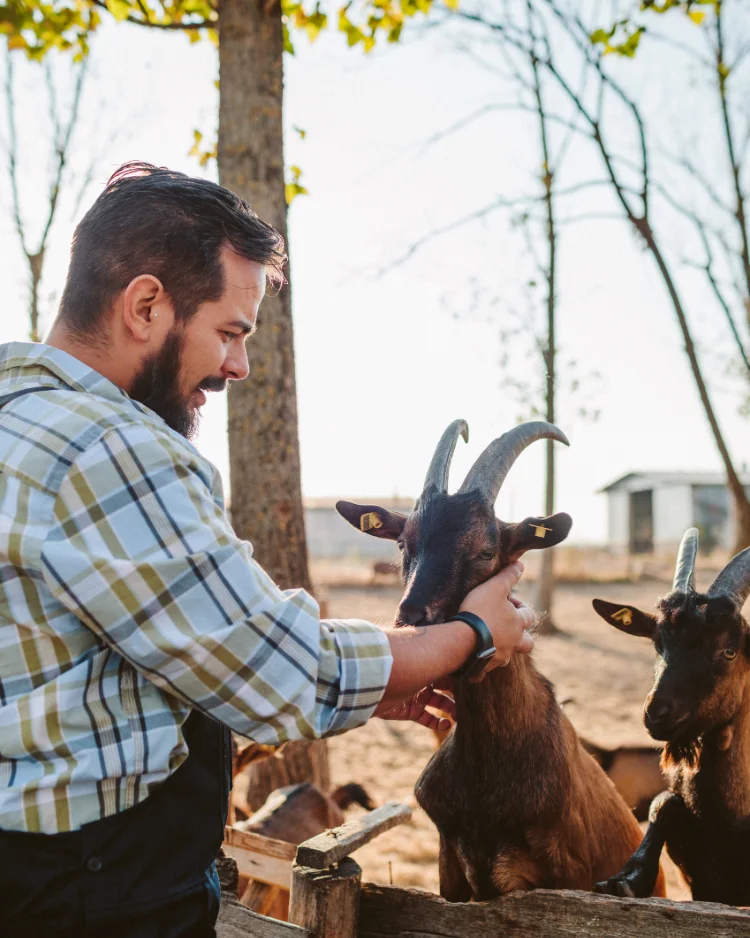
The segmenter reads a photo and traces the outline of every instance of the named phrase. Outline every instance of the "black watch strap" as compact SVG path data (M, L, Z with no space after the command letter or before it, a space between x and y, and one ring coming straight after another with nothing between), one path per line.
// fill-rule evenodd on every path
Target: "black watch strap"
M487 664L496 654L496 650L491 632L482 618L470 612L459 612L452 616L452 620L461 621L470 626L477 636L475 654L461 668L454 673L454 677L473 678L481 674Z

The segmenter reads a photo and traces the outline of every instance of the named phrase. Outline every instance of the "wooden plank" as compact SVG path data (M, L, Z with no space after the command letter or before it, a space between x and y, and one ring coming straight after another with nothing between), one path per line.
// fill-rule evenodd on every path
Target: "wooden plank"
M388 803L371 812L341 826L318 835L301 844L297 849L296 862L299 866L317 869L325 869L370 841L381 833L410 819L412 809L406 805L395 803Z
M437 896L426 892L367 884L362 888L359 938L491 938L618 938L741 938L750 937L750 911L711 903L688 902L679 903L664 899L624 899L582 892L541 890L514 894L484 903L449 903Z
M265 884L276 886L289 890L291 886L291 867L296 851L295 845L251 833L244 832L231 828L225 828L225 840L222 846L225 854L236 861L239 873Z
M361 879L361 868L352 858L346 857L339 862L335 868L322 870L294 865L289 914L290 921L308 929L313 938L357 938Z
M225 833L224 844L251 851L268 856L294 861L297 849L296 845L250 832L246 832L230 827L225 827Z
M265 884L279 887L289 890L291 886L291 872L292 864L290 860L259 854L243 848L239 848L225 843L223 847L225 853L237 862L239 873Z
M236 901L223 896L216 926L216 934L217 938L282 938L310 938L309 932L305 929L259 915L242 906Z

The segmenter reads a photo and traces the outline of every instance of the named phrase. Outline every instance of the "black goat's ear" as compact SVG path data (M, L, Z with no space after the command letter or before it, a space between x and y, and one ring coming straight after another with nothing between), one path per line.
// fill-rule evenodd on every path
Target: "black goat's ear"
M595 611L609 624L628 634L640 637L653 638L656 626L656 618L652 615L643 612L636 607L627 605L623 606L599 599L593 599L592 604Z
M339 514L353 526L364 533L384 539L397 540L402 532L408 517L398 512L392 512L382 507L374 505L362 505L345 501L338 501L335 507Z
M545 518L537 517L529 517L516 524L509 524L504 527L504 562L510 563L518 559L528 550L545 548L554 546L562 542L569 534L572 524L572 518L567 513L558 513Z

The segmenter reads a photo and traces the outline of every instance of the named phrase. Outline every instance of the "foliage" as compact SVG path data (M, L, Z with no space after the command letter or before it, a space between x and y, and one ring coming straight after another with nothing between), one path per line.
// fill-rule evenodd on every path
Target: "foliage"
M287 205L291 205L292 201L299 195L305 195L309 194L308 190L300 182L302 171L299 166L293 165L290 168L291 179L285 184L285 194Z
M102 15L107 13L120 22L128 22L150 28L184 32L192 43L198 41L205 35L214 43L218 42L216 3L211 0L5 0L0 6L0 34L7 35L10 50L23 50L30 58L41 59L51 48L72 52L77 59L85 57L89 50L89 39L102 22ZM409 18L430 13L434 0L358 0L357 4L351 0L338 10L337 28L345 35L349 46L361 45L366 53L374 47L378 37L392 43L399 40L405 21ZM303 31L312 42L329 24L329 18L317 1L311 9L306 9L302 0L280 0L285 33L285 50L294 53L290 30ZM447 8L456 9L459 0L445 0Z
M602 47L604 54L616 54L630 58L634 57L642 37L647 30L647 14L663 14L678 10L682 12L696 25L702 25L708 8L715 11L722 0L638 0L634 4L631 12L607 28L600 28L591 33L591 42Z

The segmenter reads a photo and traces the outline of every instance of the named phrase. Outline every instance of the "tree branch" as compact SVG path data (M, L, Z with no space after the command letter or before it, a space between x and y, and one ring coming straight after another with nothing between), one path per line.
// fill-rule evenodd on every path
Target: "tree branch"
M198 30L206 28L215 28L218 23L218 16L212 19L189 23L181 22L161 22L150 19L147 9L144 9L143 4L139 4L144 12L144 19L140 19L130 14L124 18L126 22L145 27L165 30L182 31ZM94 5L110 12L105 0L92 0Z

